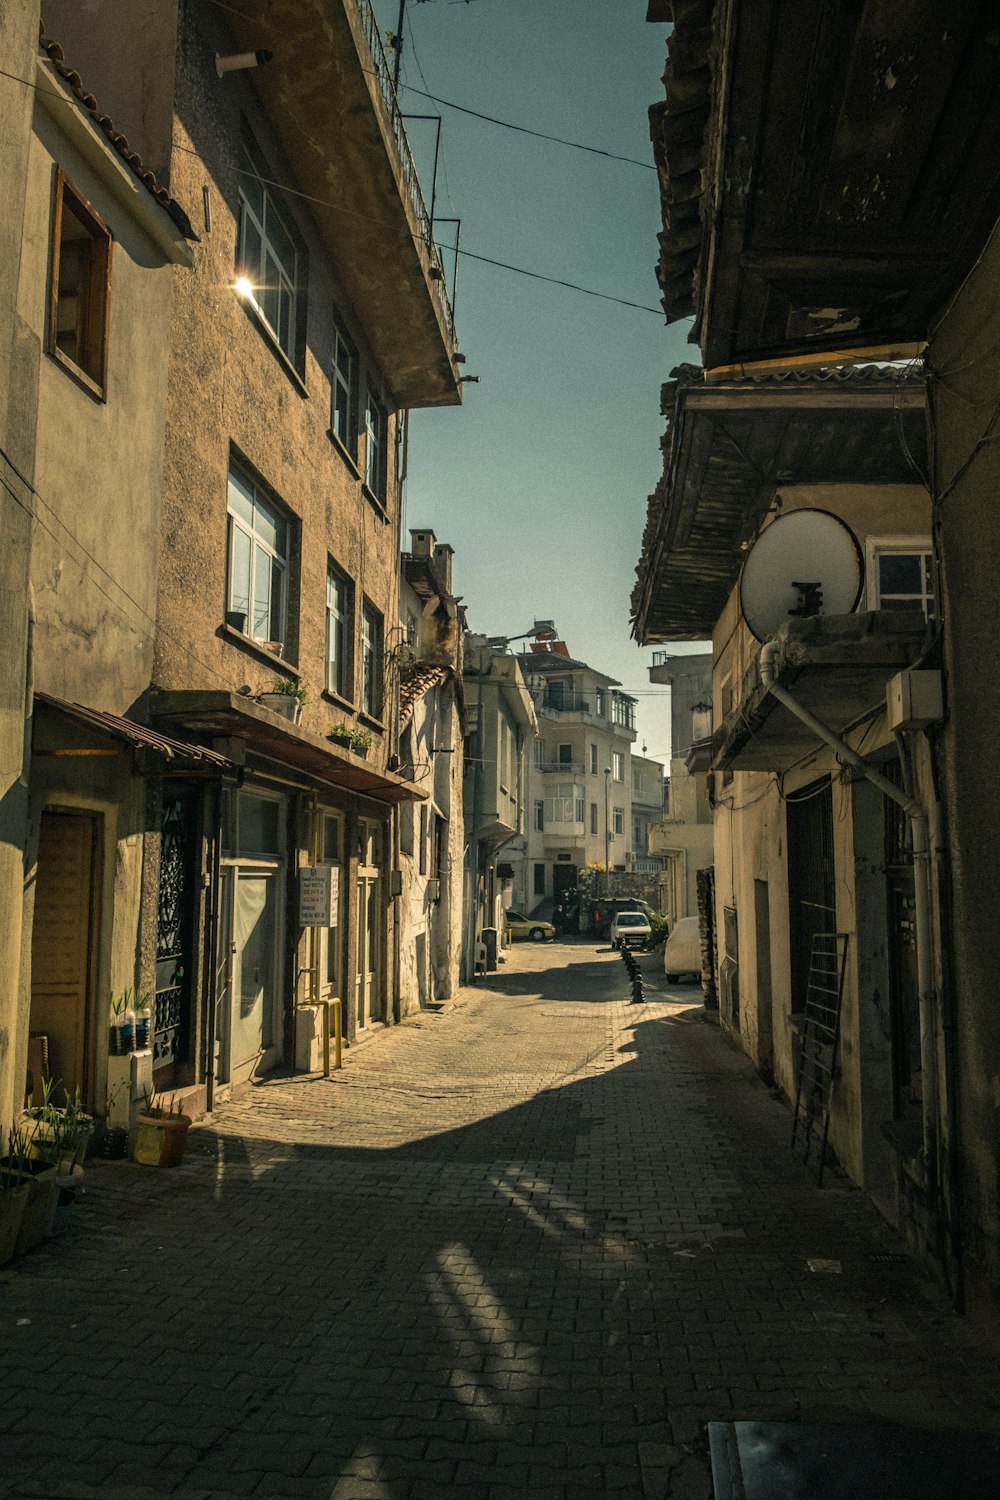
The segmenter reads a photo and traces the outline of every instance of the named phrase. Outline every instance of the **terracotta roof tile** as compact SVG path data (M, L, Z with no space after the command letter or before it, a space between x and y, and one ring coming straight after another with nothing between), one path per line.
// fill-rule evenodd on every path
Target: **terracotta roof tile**
M39 43L41 48L77 99L91 114L95 124L135 176L170 216L186 239L194 240L198 238L185 211L164 186L159 183L154 172L144 164L139 154L131 148L126 136L117 129L112 119L101 111L94 95L85 90L80 74L66 64L63 49L57 42L45 35L44 27L40 27Z
M447 674L446 668L416 663L400 670L400 721L404 722L411 717L417 702L432 688L444 680Z

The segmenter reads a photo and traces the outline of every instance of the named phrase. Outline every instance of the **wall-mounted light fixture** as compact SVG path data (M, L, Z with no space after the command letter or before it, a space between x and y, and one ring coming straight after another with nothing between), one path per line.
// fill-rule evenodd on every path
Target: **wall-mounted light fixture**
M226 55L215 53L215 67L217 75L220 79L227 73L250 69L270 62L273 58L273 52L260 48L259 50Z

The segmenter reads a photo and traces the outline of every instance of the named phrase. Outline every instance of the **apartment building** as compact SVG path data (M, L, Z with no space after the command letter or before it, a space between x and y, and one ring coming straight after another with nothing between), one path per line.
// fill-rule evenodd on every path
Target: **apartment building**
M400 454L410 409L459 402L450 302L369 0L336 0L321 10L300 0L232 7L80 5L52 0L45 13L141 156L189 206L196 239L191 272L175 278L171 303L155 642L147 712L159 732L211 749L228 763L216 776L170 775L152 783L142 891L146 935L136 980L154 993L154 1080L203 1104L296 1055L315 1061L321 1017L339 1018L347 1037L399 1018L400 913L393 871L394 809L428 792L396 771L400 700L399 566ZM303 899L319 869L326 895L319 908Z
M526 845L515 876L515 901L530 910L546 898L558 899L564 891L577 887L581 872L588 867L624 871L631 868L633 824L632 746L636 738L635 699L622 690L617 680L572 657L565 643L544 632L518 659L539 720L539 734L531 756L526 789L527 820Z

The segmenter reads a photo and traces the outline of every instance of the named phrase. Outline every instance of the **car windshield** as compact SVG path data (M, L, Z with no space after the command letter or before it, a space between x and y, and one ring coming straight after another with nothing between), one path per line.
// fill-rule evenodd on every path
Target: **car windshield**
M640 913L624 913L618 915L617 922L618 926L632 926L647 925L645 917Z

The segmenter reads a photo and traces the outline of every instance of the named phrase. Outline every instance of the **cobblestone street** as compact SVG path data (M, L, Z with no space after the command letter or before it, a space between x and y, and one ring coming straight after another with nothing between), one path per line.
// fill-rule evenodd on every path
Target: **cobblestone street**
M866 1199L834 1178L820 1192L788 1149L789 1116L723 1034L703 1021L699 993L652 976L647 1004L630 1006L623 965L606 949L583 941L514 947L503 970L444 1014L426 1013L349 1051L336 1079L285 1077L254 1088L193 1132L184 1166L161 1173L125 1163L92 1163L74 1229L1 1272L0 1492L5 1497L308 1497L313 1500L624 1496L706 1500L711 1491L704 1424L711 1419L888 1420L995 1432L1000 1424L996 1360L912 1265ZM810 1272L809 1259L840 1261L840 1273Z

